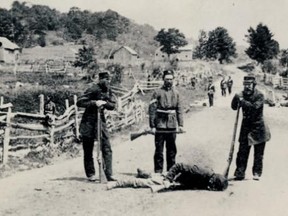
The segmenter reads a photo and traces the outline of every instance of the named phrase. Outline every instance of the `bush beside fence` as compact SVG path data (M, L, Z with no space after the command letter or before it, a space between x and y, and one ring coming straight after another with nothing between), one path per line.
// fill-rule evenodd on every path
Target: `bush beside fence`
M75 136L75 138L79 139L79 125L84 110L79 110L76 104L78 96L74 95L74 104L70 106L68 100L65 101L66 109L62 115L53 117L52 120L48 126L44 124L47 117L44 113L44 96L40 94L39 113L33 113L12 112L13 105L10 103L5 104L2 96L0 100L0 121L1 125L0 136L3 140L2 151L2 162L3 164L7 163L9 151L17 151L17 149L30 148L36 147L29 144L23 144L11 145L9 141L20 139L38 139L40 138L45 139L49 142L46 143L42 141L41 145L47 145L51 146L56 145L55 140L56 135L69 131L71 136ZM139 86L135 84L132 90L129 91L125 89L117 88L113 88L113 93L119 95L116 97L117 105L117 110L113 111L105 111L105 115L107 120L107 129L112 132L122 129L135 123L141 122L145 116L144 103L140 100L135 100L135 95L139 90ZM22 119L26 119L25 124L17 120L18 117Z

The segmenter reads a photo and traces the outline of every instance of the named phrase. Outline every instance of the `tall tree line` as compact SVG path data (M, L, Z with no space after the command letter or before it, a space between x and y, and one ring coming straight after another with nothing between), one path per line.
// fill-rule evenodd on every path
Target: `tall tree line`
M0 36L5 37L23 47L29 47L37 45L45 46L45 34L49 31L61 32L62 37L66 41L79 41L88 34L98 41L107 40L116 41L120 38L123 43L127 42L128 34L135 34L130 32L138 28L136 24L132 22L127 18L118 14L117 12L110 10L103 12L91 12L87 10L83 11L76 7L71 7L68 13L62 13L47 6L39 5L29 5L25 2L14 1L10 10L0 8ZM150 33L134 39L141 44L141 41L152 41L153 46L153 38L157 32L152 28L148 28L144 26Z

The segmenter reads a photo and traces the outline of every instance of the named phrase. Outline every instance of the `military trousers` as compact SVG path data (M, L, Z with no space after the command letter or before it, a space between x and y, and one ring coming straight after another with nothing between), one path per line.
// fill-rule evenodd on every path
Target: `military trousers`
M228 86L228 93L231 94L232 92L232 86Z
M214 105L214 94L208 94L209 104L210 107Z
M161 133L161 131L175 131L175 129L167 129L165 130L161 129L157 129L158 132L155 135L155 144L154 163L154 172L157 173L162 173L163 171L164 158L163 155L164 148L164 144L166 144L166 153L167 171L175 164L175 160L177 152L176 143L176 133Z
M105 174L107 178L111 177L113 173L112 170L112 150L107 129L106 128L102 128L101 141L102 145L101 148L103 160L104 162L103 166ZM84 161L84 167L87 178L88 177L95 175L95 171L93 154L94 146L94 138L82 137L83 141Z
M251 146L248 145L248 141L246 142L240 142L239 149L237 154L236 163L236 169L234 175L235 177L244 178L245 178L245 173L247 166L248 159L251 147ZM264 153L266 142L265 142L258 144L254 145L254 157L252 170L252 174L255 175L261 176L262 175L263 165L263 161Z
M221 94L222 96L226 96L226 88L221 88Z

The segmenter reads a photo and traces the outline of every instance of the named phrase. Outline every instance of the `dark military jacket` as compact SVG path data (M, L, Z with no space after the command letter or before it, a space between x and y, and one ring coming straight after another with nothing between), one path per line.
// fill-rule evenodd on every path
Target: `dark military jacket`
M83 114L80 126L80 133L82 137L92 138L96 138L97 134L97 111L98 109L96 105L96 101L98 100L102 100L108 102L102 106L104 107L102 108L109 110L113 110L115 107L115 102L113 99L112 95L112 91L109 89L103 90L99 84L93 84L91 87L86 90L83 96L79 97L78 101L77 102L77 106L85 108L84 114ZM106 127L106 122L103 109L101 109L101 113L102 127Z
M226 89L227 87L227 82L225 80L221 80L220 85L221 89Z
M227 84L228 87L232 87L233 83L233 81L230 77L230 79L228 79Z
M191 165L180 163L176 163L169 171L166 177L170 182L174 182L172 181L178 182L183 186L186 188L193 189L208 189L209 183L209 181L214 174L215 174L213 170L210 168L206 167L202 167L195 165Z
M215 93L216 89L215 91L215 87L213 83L209 84L208 83L207 91L208 89L208 94L210 94L210 95Z
M177 124L182 127L183 125L183 111L180 96L178 91L172 87L171 89L167 89L164 85L162 87L158 89L153 93L152 98L150 102L149 109L149 119L150 127L153 128L155 127L161 129L173 129L177 128Z
M251 96L247 95L242 91L239 95L243 97L241 104L243 116L239 139L239 142L248 142L249 145L252 145L262 143L268 141L271 137L269 129L263 118L264 96L259 90L255 89L254 88L254 92ZM232 100L231 106L233 110L237 110L239 100L239 96L235 95Z

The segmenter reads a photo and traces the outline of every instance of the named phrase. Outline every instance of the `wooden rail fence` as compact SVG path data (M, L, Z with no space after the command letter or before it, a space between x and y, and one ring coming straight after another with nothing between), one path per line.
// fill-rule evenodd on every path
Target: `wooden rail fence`
M273 88L278 88L276 87L283 89L288 89L288 78L284 78L278 75L269 74L265 74L264 73L263 78L265 84L269 84L273 86Z
M46 139L49 146L55 145L55 138L57 133L71 131L70 135L79 138L79 124L84 110L79 110L76 104L78 96L74 95L74 103L70 106L68 100L65 101L66 109L62 115L58 116L53 116L49 125L44 124L47 117L44 113L44 96L40 94L39 113L32 113L12 112L13 105L10 103L5 104L2 96L0 100L0 137L3 141L2 147L2 162L3 164L7 163L9 151L17 151L18 149L29 148L33 148L33 146L29 144L23 145L24 144L10 145L10 140L23 139L40 139L38 138ZM136 84L131 91L119 88L113 88L113 92L121 95L117 99L117 110L113 111L105 111L105 115L107 120L107 127L109 131L113 132L143 120L145 116L144 103L140 100L135 100L135 95L139 90ZM19 116L22 121L16 121ZM27 123L22 123L25 118ZM40 144L44 145L44 141Z

